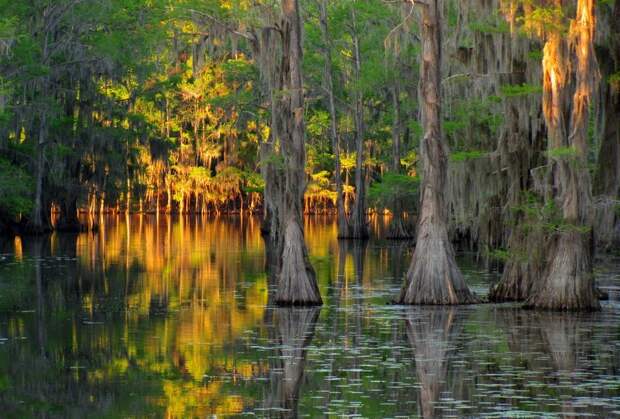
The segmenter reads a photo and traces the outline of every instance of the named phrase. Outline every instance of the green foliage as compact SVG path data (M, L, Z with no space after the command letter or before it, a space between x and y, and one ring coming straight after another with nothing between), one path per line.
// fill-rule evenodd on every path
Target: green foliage
M501 90L502 96L509 98L526 96L536 94L542 94L542 86L534 85L523 83L524 84L510 85L505 85L501 86Z
M560 209L553 199L546 201L539 196L531 192L524 192L524 196L521 204L513 208L513 210L525 214L524 220L517 227L526 230L538 229L548 234L571 232L576 232L582 234L589 234L591 228L584 225L579 225L568 222L563 218L561 208Z
M336 192L331 189L330 178L332 174L328 171L324 170L317 173L313 173L311 176L311 179L307 187L306 193L306 197L317 200L329 201L336 202Z
M495 260L503 262L505 262L512 258L511 252L509 250L500 248L495 248L497 249L487 249L486 253L489 258Z
M350 153L341 153L341 168L346 171L351 170L355 168L356 160L356 155L355 151Z
M406 211L410 211L416 208L418 200L419 186L419 178L406 175L389 172L383 175L379 181L373 183L370 187L368 197L371 205L377 208L386 208L393 209L397 202L400 208Z
M550 7L537 6L528 14L522 17L518 18L518 22L522 24L521 28L522 32L529 36L530 36L542 33L562 33L566 31L567 27L564 21L565 14L563 8L560 6L548 6Z
M543 52L544 51L536 49L538 50L532 50L528 51L528 58L534 61L538 62L542 61L543 57Z
M571 160L577 158L577 150L573 147L559 147L546 151L549 158L561 160Z
M502 34L510 32L510 27L506 21L502 16L495 15L485 20L479 21L474 21L470 23L470 29L475 32L486 34Z
M16 219L22 214L29 213L32 209L32 197L31 192L34 187L32 176L27 171L20 167L13 164L4 158L0 158L0 216L3 215L12 219Z
M455 162L461 162L481 158L487 156L488 153L483 151L477 150L473 150L469 151L462 151L454 152L450 154L450 161Z
M620 91L620 71L618 71L608 76L608 82L612 88L613 89L617 91Z
M247 193L263 193L265 186L265 182L263 178L258 173L252 172L244 172L243 177L245 181L243 186L243 190Z
M494 147L503 119L501 112L496 99L492 97L487 97L482 99L458 99L454 101L452 111L448 118L444 119L443 126L451 147L456 150L486 149Z
M411 173L415 171L416 165L418 161L418 155L416 150L410 150L405 156L401 158L401 165L405 167L407 173Z
M454 28L457 26L458 20L458 2L454 1L448 1L447 4L447 19L448 25L450 28Z

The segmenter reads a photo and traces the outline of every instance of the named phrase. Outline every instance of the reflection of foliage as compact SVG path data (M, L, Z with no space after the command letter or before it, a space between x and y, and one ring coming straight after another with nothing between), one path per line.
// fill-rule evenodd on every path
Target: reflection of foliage
M260 328L267 299L267 284L260 257L263 251L257 223L253 229L229 222L207 223L191 226L166 218L168 229L153 223L106 226L104 242L89 234L62 238L45 238L42 243L56 243L50 250L52 263L39 255L23 254L19 238L14 245L16 263L0 264L0 310L33 310L38 297L44 301L41 324L34 313L10 313L6 332L12 338L21 338L38 327L48 330L45 341L29 340L34 343L0 351L0 388L3 392L3 405L18 417L89 415L93 408L105 417L204 417L212 415L236 415L252 406L260 387L255 378L264 375L267 367L253 351L230 355L230 345L244 348L247 331L262 333ZM35 262L47 266L43 294L38 296L35 284ZM80 280L88 289L67 293L76 283L57 279L69 272L70 281ZM77 248L77 261L63 260ZM47 354L42 358L38 344L44 345ZM105 277L105 284L96 278Z

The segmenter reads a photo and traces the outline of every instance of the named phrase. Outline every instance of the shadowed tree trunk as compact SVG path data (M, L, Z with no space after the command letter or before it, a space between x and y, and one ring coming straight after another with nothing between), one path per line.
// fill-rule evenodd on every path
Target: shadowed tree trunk
M392 132L392 155L391 170L397 174L401 174L401 134L402 128L401 124L400 87L397 79L391 93L392 94L394 118ZM398 198L393 201L392 208L393 216L391 220L386 238L391 239L410 239L414 237L407 226L403 217L402 204ZM399 64L397 67L400 68Z
M604 113L602 132L602 140L598 160L598 166L593 187L597 202L595 229L595 236L597 248L608 250L613 247L620 247L620 221L616 209L617 202L620 191L620 117L620 85L616 83L601 83L602 107L600 111ZM615 2L612 16L610 20L609 49L603 49L598 55L599 61L603 75L607 80L611 74L620 74L620 2Z
M56 225L56 229L60 231L71 232L79 232L82 228L78 216L77 197L72 197L64 200L59 204L60 212L58 221Z
M42 112L39 118L38 137L36 145L36 158L34 171L35 185L35 192L32 212L31 216L26 225L26 230L28 233L39 234L51 231L51 223L44 193L45 159L45 152L47 141L48 131L46 113Z
M435 405L439 400L442 392L447 388L448 368L448 356L451 350L451 341L458 332L454 326L457 313L456 308L423 308L415 309L408 309L406 320L406 329L408 341L414 352L416 376L420 387L419 409L418 414L423 418L433 418L441 416L441 412L437 411Z
M355 125L356 160L355 175L355 199L348 222L348 230L346 235L341 238L364 239L369 237L366 219L366 204L364 154L364 123L363 94L359 86L356 86L354 115ZM356 20L355 9L351 7L353 31L352 36L355 80L359 83L361 76L361 60L360 43L356 27Z
M281 152L284 162L284 182L283 195L280 199L279 218L279 232L282 236L281 266L278 277L278 286L276 296L276 303L286 305L307 305L322 304L315 273L310 263L304 238L303 215L303 197L306 185L305 162L304 92L303 91L301 22L300 18L298 0L282 0L282 11L283 15L282 26L282 72L284 93L279 101L282 112L278 113L282 119L280 137Z
M541 155L545 140L544 127L542 123L524 125L521 121L531 105L531 98L520 98L507 101L504 106L505 124L498 148L501 156L501 167L505 167L508 179L507 204L511 208L522 208L527 205L528 191L532 190L533 182L531 167L537 167L543 164L536 156ZM489 300L494 302L517 301L525 301L531 294L532 288L542 275L545 263L544 256L546 236L542 228L532 228L532 224L538 222L528 212L520 209L511 213L511 217L510 234L508 241L509 255L504 267L500 281L492 286L489 292ZM516 79L513 84L517 84Z
M320 308L275 308L273 315L273 323L277 348L277 353L270 367L270 390L265 400L265 408L269 410L269 417L295 418L299 415L297 409L300 391L303 379L306 359L306 349L314 337L316 323L320 312Z
M592 234L588 217L591 206L591 193L590 178L587 166L587 137L590 100L598 78L598 68L594 54L593 39L596 25L593 0L578 0L576 18L570 21L569 36L556 32L549 35L544 48L543 67L543 109L548 130L548 144L552 183L552 196L548 198L557 204L561 212L563 226L552 235L545 275L525 304L531 307L556 310L595 310L600 308L594 285L592 266Z
M338 238L347 236L348 221L345 212L343 197L343 186L341 170L340 151L340 145L337 127L337 115L333 87L333 73L331 41L329 34L327 8L327 0L321 0L320 7L320 23L324 46L324 57L325 61L324 80L326 92L328 96L328 105L330 117L330 138L335 161L334 174L336 186L336 202L337 212Z
M280 269L281 256L281 233L279 229L279 208L281 207L282 171L276 161L278 157L276 145L280 137L279 101L277 99L277 92L283 89L283 79L281 75L282 69L282 62L277 61L277 42L276 35L269 29L262 29L256 39L254 50L259 59L261 75L265 82L271 111L270 133L268 138L260 143L261 174L265 182L263 198L264 202L263 220L261 226L261 231L265 240L267 270L278 273Z
M423 168L423 179L421 187L421 205L417 231L416 248L400 295L397 301L402 304L456 304L473 303L477 301L476 297L470 292L456 263L453 248L448 236L445 196L448 149L441 133L440 120L440 75L441 57L440 14L442 9L441 0L434 0L421 4L422 16L422 53L421 76L422 118L424 134L421 145L421 152Z

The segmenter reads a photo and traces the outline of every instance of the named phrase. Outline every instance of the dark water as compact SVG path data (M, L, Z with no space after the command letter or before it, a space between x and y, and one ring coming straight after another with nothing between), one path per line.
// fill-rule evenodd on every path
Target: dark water
M282 309L267 306L267 280L263 270L263 247L257 219L224 218L216 220L125 217L107 219L99 234L54 235L44 240L22 239L0 242L0 417L133 417L280 416L442 417L572 417L577 416L620 417L620 308L616 291L620 285L618 259L609 258L597 264L597 278L612 296L600 313L581 315L524 311L513 305L484 305L454 308L404 308L385 304L396 293L411 255L409 244L378 241L363 243L337 243L335 225L321 218L307 221L307 239L326 305L320 309ZM471 287L483 295L494 277L463 256L459 262Z

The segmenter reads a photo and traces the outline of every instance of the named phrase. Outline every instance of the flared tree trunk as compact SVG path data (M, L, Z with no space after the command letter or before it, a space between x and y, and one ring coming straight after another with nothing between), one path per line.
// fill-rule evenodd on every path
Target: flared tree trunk
M314 269L310 263L304 237L303 212L303 198L306 185L305 158L304 98L302 68L302 50L301 23L298 0L282 0L283 26L282 37L282 79L285 93L280 101L282 124L280 141L281 151L284 162L284 182L283 195L280 200L281 206L279 210L280 232L283 236L281 260L276 297L276 303L282 305L318 305L322 304Z
M569 34L553 33L549 36L544 47L543 66L543 110L548 130L548 143L553 191L551 198L561 210L562 226L552 236L545 274L535 291L526 301L527 305L536 308L556 310L595 310L600 308L594 285L592 266L592 234L588 214L591 209L591 191L590 178L587 166L587 136L590 100L598 78L598 68L594 52L593 38L596 25L593 0L578 0L576 16L570 23Z
M504 106L505 124L498 149L501 157L500 163L502 168L506 168L508 188L506 196L508 208L522 208L527 206L528 191L532 191L534 184L530 168L543 165L536 156L542 155L546 134L543 123L531 124L523 124L521 121L531 105L531 98L520 98L507 101ZM531 228L538 222L537 215L532 216L528 211L519 210L510 212L510 234L508 238L509 256L505 263L500 281L492 286L489 292L489 300L494 302L523 301L530 297L534 284L541 278L545 262L546 235L542 228Z
M422 15L422 40L421 89L424 135L421 145L421 154L423 166L423 179L421 187L421 205L417 230L416 248L400 295L397 301L402 304L463 304L476 302L477 298L470 292L456 263L453 247L448 237L447 212L444 198L446 185L448 149L441 135L440 118L440 71L441 59L440 14L442 9L441 0L433 0L421 5Z
M77 197L68 197L59 204L60 213L58 221L56 225L56 229L60 231L71 232L76 232L81 231L82 227L79 220L78 214Z

